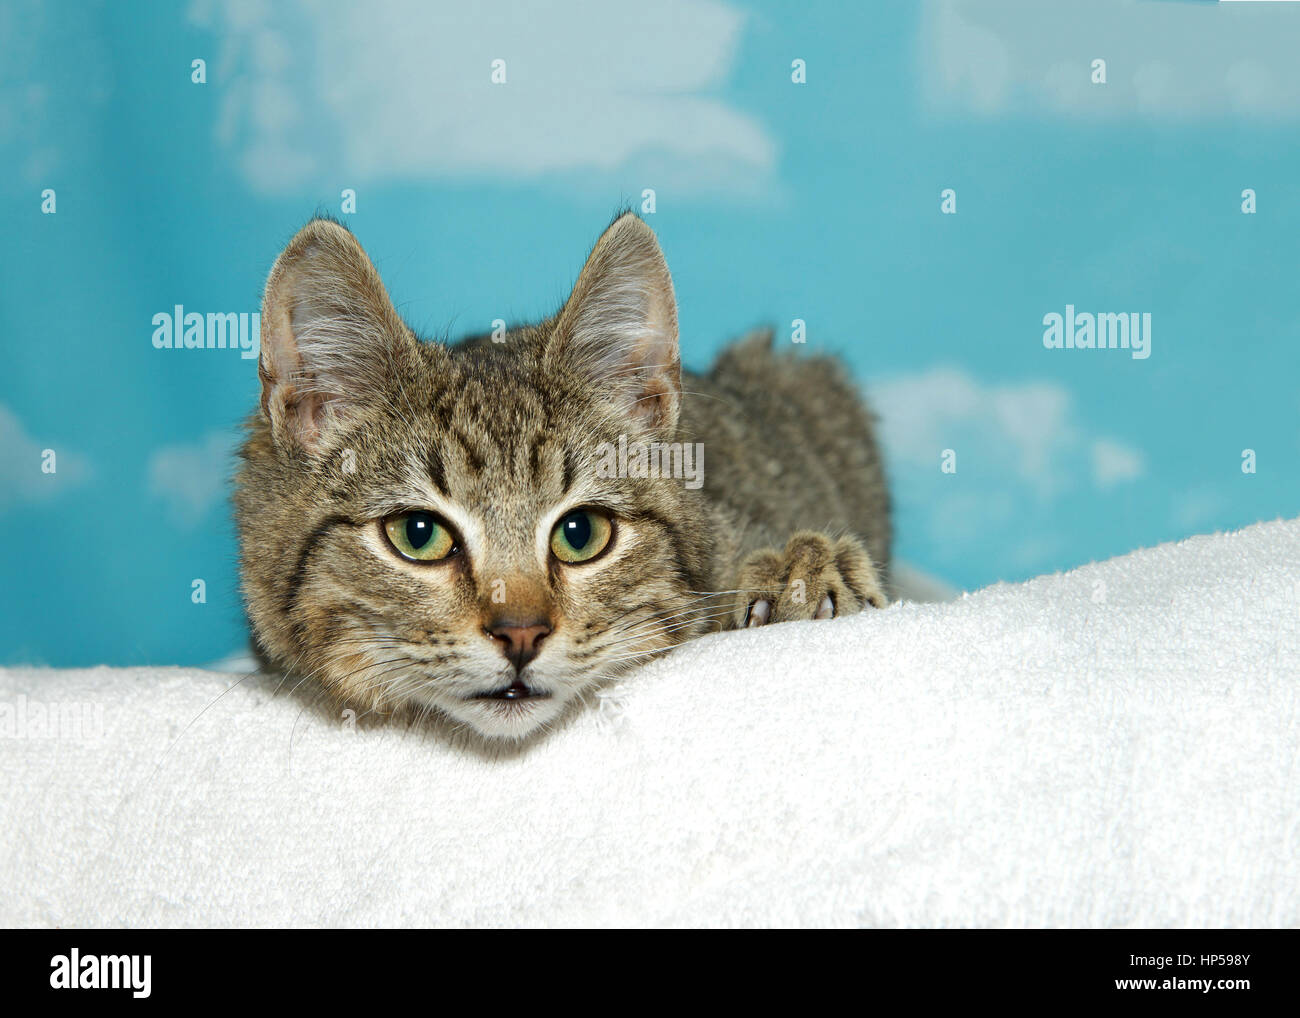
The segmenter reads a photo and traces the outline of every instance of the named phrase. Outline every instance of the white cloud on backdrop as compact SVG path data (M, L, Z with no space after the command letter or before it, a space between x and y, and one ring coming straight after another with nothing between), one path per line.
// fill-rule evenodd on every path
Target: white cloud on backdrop
M108 47L96 31L99 4L90 0L72 17L63 16L59 9L40 0L6 0L0 7L0 148L7 178L12 167L25 184L39 188L55 186L68 161L94 149L94 135L101 130L104 110L112 91L112 65ZM76 151L69 153L62 143L76 138ZM74 95L67 95L67 79L74 79Z
M327 7L307 0L271 5L250 0L196 0L190 20L214 33L221 49L209 68L209 86L223 90L217 137L234 155L250 187L272 193L310 186L351 186L374 181L437 177L533 178L552 173L615 170L640 153L658 154L676 186L739 192L761 190L775 162L776 142L755 118L708 94L726 81L735 63L744 15L717 0L667 0L649 6L636 0L579 0L559 6L517 1L490 5L392 0ZM492 60L506 61L506 85L490 82Z
M1220 490L1212 487L1200 486L1191 489L1180 496L1173 513L1173 522L1180 532L1189 534L1203 532L1232 509L1232 501Z
M1074 486L1086 478L1103 488L1140 477L1144 472L1142 454L1112 436L1088 436L1078 421L1070 392L1054 382L1038 381L987 386L956 367L939 367L882 381L869 387L872 401L882 420L883 433L894 461L916 465L938 472L940 451L945 448L979 450L980 462L1044 498Z
M6 405L0 403L0 510L61 494L86 480L91 472L83 457L56 442L40 441L28 434L22 422ZM48 473L42 469L47 448L54 452L54 473Z
M1105 491L1145 475L1144 455L1117 437L1094 433L1078 415L1071 393L1053 381L1033 381L999 385L983 383L959 368L939 367L869 384L867 393L879 417L887 467L898 499L926 540L954 555L971 542L1007 543L1009 566L1036 569L1060 551L1060 539L1052 533L1050 509L1070 493L1092 487ZM941 455L946 448L956 452L956 475L941 472Z
M934 108L990 115L1044 113L1092 116L1155 115L1177 117L1240 115L1295 118L1300 115L1300 62L1294 57L1300 33L1300 4L1222 4L1160 0L1096 0L1071 4L1026 0L927 0L922 18L919 44L922 91ZM1107 61L1107 85L1093 85L1090 77L1093 58Z
M211 509L226 497L234 467L234 453L237 446L237 436L227 431L213 431L196 442L175 444L157 449L150 457L147 468L149 493L165 502L173 523L184 530L197 526Z
M1092 467L1094 480L1100 488L1109 489L1119 484L1138 479L1145 473L1145 461L1140 453L1112 439L1103 438L1093 442L1091 446Z

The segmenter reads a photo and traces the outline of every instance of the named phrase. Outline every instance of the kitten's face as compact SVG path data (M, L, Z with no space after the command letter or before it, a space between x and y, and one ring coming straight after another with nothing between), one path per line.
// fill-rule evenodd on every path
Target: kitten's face
M327 221L310 224L290 245L273 270L263 311L263 408L253 423L237 494L245 593L257 636L272 657L298 673L315 677L348 700L381 711L403 706L435 710L488 736L520 738L555 720L572 701L610 677L706 629L710 612L705 524L699 494L672 478L604 477L602 447L626 440L672 440L679 397L675 315L667 272L649 229L625 216L602 237L564 310L551 322L463 348L416 342L398 318L364 254L345 230Z

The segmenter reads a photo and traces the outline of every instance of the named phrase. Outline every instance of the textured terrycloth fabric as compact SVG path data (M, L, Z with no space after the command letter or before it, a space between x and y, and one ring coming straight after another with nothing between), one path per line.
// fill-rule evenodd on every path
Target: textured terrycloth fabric
M172 668L0 672L0 922L6 925L489 924L1297 926L1300 913L1300 520L1149 549L1062 575L989 588L948 604L906 604L844 620L782 625L706 638L622 680L561 729L523 751L484 755L435 732L350 722L277 688L278 680Z

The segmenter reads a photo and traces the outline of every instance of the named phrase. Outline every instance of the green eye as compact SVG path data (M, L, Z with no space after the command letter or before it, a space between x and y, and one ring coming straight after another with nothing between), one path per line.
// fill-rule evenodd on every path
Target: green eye
M581 509L568 513L559 520L552 532L550 543L552 553L562 562L573 564L591 560L607 547L612 535L613 525L609 517L595 510Z
M404 558L418 562L431 562L444 559L457 550L455 538L447 526L433 514L425 511L411 511L387 518L383 524L385 532L393 548Z

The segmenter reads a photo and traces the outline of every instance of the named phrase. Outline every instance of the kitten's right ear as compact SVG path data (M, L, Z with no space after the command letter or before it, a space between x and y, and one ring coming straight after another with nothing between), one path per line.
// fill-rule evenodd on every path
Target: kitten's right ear
M259 373L262 384L262 407L278 444L316 454L324 448L332 430L345 424L355 411L400 380L406 355L416 343L393 306L375 268L351 232L332 220L316 219L299 231L275 262L267 282L262 307Z
M617 218L599 239L582 270L571 295L558 317L545 356L559 370L579 371L600 384L605 391L622 406L630 419L670 435L676 430L681 394L681 382L676 305L670 274L662 252L651 228L630 211Z

